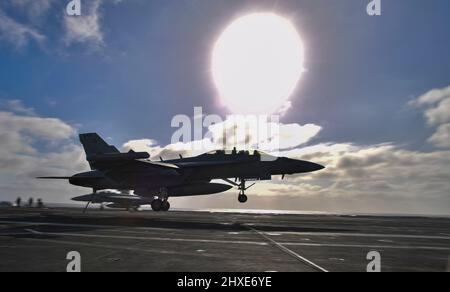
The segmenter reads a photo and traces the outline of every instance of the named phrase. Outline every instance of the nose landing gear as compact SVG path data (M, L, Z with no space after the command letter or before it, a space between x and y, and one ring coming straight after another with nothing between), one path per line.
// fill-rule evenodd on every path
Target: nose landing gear
M238 199L239 202L241 203L245 203L249 200L248 199L247 195L243 194L239 194Z
M246 194L244 192L256 184L253 183L247 187L245 186L246 180L242 178L239 180L242 181L238 184L234 182L230 182L233 184L238 187L239 192L238 201L243 204L247 202L248 200L248 198ZM229 182L231 181L229 180L225 180Z
M251 186L246 187L246 180L244 179L240 179L240 184L238 184L239 193L238 200L241 203L245 203L249 200L248 199L247 195L245 195L245 191L249 189L250 188L256 184L254 183L250 185Z
M246 187L246 181L244 178L236 178L235 182L227 178L222 178L222 180L235 186L238 187L239 192L238 201L241 203L245 203L248 201L248 197L245 195L245 191L254 186L256 183L251 184L250 186ZM238 179L240 180L240 183L239 184L237 183Z
M168 194L166 189L161 189L158 195L158 198L152 201L151 204L152 210L157 212L162 211L166 212L167 211L170 209L170 204L168 201Z

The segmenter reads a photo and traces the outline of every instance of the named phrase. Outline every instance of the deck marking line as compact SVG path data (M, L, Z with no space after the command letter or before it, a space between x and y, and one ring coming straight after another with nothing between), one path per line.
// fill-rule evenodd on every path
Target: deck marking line
M250 226L244 224L244 227L245 226L256 233L272 243L281 250L291 256L292 256L297 259L311 267L319 271L324 272L329 272L329 271L318 265L309 260L295 252L286 247L272 239L262 232Z

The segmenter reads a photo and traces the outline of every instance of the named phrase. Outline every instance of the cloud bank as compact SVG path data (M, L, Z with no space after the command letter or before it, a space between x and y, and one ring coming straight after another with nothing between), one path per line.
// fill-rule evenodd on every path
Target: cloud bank
M450 210L450 123L450 87L442 89L434 89L411 101L409 105L423 111L425 121L436 132L423 144L430 143L437 149L427 152L408 150L404 145L388 142L372 145L359 145L352 143L330 143L310 144L320 132L321 127L316 125L280 124L280 155L317 162L326 165L326 169L312 174L292 176L283 182L279 177L270 182L260 183L249 193L250 197L258 197L244 207L257 208L268 205L273 209L309 209L327 211L403 213L436 213L447 214ZM207 142L197 141L160 146L155 140L149 139L130 141L124 145L124 149L135 149L141 151L147 151L155 158L160 157L175 158L179 154L186 155L195 154L190 151L195 144L208 145L213 148L223 148L223 138L236 143L227 146L240 146L250 144L267 146L267 140L253 141L251 133L243 138L233 137L239 127L246 127L245 123L231 123L227 119L225 129L231 129L235 131L214 131L214 127L210 127ZM236 192L229 192L227 199L184 198L180 201L185 205L193 206L225 208L240 208L234 197Z
M77 132L75 128L58 119L41 117L37 116L34 112L17 101L3 102L4 110L0 109L0 200L12 200L19 196L24 198L29 196L42 197L47 202L67 202L69 198L76 190L65 182L56 182L38 181L34 177L44 175L71 175L76 172L88 169L86 164L83 149L73 141Z
M435 149L427 152L410 150L394 142L389 142L373 145L360 145L353 143L314 143L322 128L316 125L278 124L280 130L267 136L260 136L249 130L245 120L236 121L231 119L209 127L204 139L163 145L152 139L131 140L123 145L124 150L148 151L154 160L176 158L180 154L187 156L200 154L205 146L210 149L244 145L261 145L269 151L274 148L270 141L279 139L279 154L288 157L309 160L326 165L326 170L314 173L288 177L283 181L279 178L259 184L249 193L251 199L246 208L258 208L356 212L422 213L447 214L450 210L450 152L448 141L450 111L446 105L449 99L448 88L431 90L408 104L423 112L425 121L433 133L424 143L432 143ZM31 195L44 197L47 201L68 202L71 194L78 194L86 190L70 186L64 182L40 182L33 178L39 175L71 175L77 172L88 170L83 151L76 139L77 130L72 126L58 119L42 117L18 100L0 100L0 190L2 199ZM235 190L221 196L202 198L182 198L173 200L175 206L198 208L239 208Z

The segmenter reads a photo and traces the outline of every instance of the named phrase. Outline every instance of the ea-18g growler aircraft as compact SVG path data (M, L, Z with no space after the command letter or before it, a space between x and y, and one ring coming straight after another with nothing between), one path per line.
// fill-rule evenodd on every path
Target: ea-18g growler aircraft
M170 207L169 198L176 197L206 195L224 192L234 187L239 191L238 200L244 204L248 199L245 193L254 184L246 185L250 181L259 181L270 180L275 175L281 175L284 179L285 175L318 171L324 168L323 166L312 162L272 156L259 151L238 151L234 149L230 151L220 150L207 153L194 157L184 158L180 155L179 159L162 161L151 161L149 153L129 151L128 153L120 153L116 147L109 145L96 133L80 134L80 140L86 152L86 158L90 165L91 171L80 173L70 177L39 177L43 179L66 179L73 185L92 188L93 194L74 198L74 200L87 202L85 211L90 203L98 203L109 202L112 208L134 208L144 204L150 204L154 211L168 211ZM118 190L133 191L135 195L122 195L99 191L111 189ZM221 180L225 183L213 183L212 180Z

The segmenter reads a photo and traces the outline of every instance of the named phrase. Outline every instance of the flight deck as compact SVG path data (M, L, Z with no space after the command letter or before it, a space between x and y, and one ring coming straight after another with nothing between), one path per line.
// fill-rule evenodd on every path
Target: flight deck
M81 271L165 271L188 272L339 272L347 271L366 272L369 261L366 256L372 251L378 252L381 258L381 271L448 271L450 252L450 218L440 217L418 217L335 215L267 214L195 211L154 212L150 211L130 212L106 210L102 211L91 209L84 216L79 208L31 209L23 208L0 208L0 271L66 271L68 251L77 251L81 256Z

